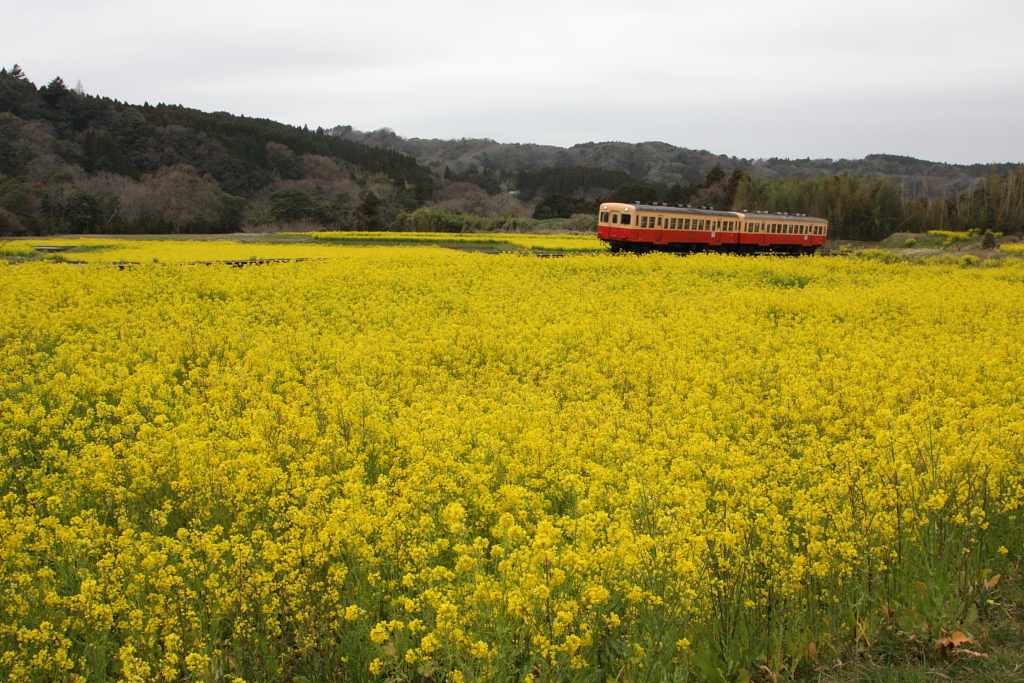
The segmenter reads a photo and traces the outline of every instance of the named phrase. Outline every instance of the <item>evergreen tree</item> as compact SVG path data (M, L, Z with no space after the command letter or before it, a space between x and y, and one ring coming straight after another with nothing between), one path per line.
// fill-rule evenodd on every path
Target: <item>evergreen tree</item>
M709 188L725 179L725 172L716 164L707 174L704 182L702 186L705 189Z
M674 183L669 189L664 200L671 206L684 203L684 193L683 189L679 183Z
M67 87L63 80L58 76L45 86L39 90L46 105L51 109L55 109L62 100L71 92Z
M594 202L562 194L551 194L544 197L537 205L532 216L535 219L569 218L574 214L592 213L597 210Z
M285 221L296 221L308 218L315 205L312 199L304 191L294 188L280 190L272 193L268 196L271 202L270 216L276 220Z
M111 172L138 179L140 174L128 158L121 150L113 139L108 134L89 130L87 134L83 145L87 161L85 170Z
M648 204L658 200L659 194L658 188L654 185L639 183L632 183L620 187L609 197L609 201L628 203L638 202Z
M740 182L746 177L747 177L745 173L739 169L734 169L730 175L726 184L725 192L727 207L732 208Z
M355 218L365 230L374 231L382 230L382 211L381 202L378 196L371 189L365 194L361 203L354 213Z

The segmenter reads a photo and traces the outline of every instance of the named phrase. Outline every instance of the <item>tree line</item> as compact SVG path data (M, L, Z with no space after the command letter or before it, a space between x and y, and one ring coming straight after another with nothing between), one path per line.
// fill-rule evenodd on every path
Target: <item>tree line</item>
M896 232L924 232L929 230L988 231L1024 235L1024 166L1001 173L996 167L970 190L952 197L927 199L905 195L894 178L862 176L847 173L815 178L773 180L753 177L737 169L727 176L717 165L709 171L703 183L684 186L635 183L624 184L607 196L606 201L634 202L700 206L723 210L798 213L824 218L830 221L830 234L836 238L869 241L880 240Z
M489 166L444 171L443 179L408 154L278 122L222 113L207 113L175 105L134 105L87 94L56 78L38 89L18 67L0 69L0 234L98 233L233 232L301 222L318 229L408 230L438 222L437 211L488 219L488 225L526 225L509 219L549 220L596 214L601 201L654 202L737 210L801 213L829 219L833 237L876 241L896 232L935 230L988 230L1010 234L1024 233L1024 169L999 166L956 197L927 199L890 177L850 174L774 180L713 166L701 182L647 183L624 171L582 166L556 166L508 171ZM474 229L472 219L443 220L443 231Z

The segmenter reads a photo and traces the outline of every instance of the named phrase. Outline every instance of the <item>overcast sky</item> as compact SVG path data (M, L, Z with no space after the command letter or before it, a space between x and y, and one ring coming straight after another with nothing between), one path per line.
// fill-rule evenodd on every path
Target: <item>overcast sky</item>
M505 3L458 0L361 2L180 0L174 3L115 0L6 0L0 30L0 64L18 63L38 86L59 75L72 87L80 79L87 92L134 102L164 102L326 128L345 123L366 131L388 126L404 137L488 137L503 142L530 142L569 146L581 141L655 141L742 157L855 157L884 152L957 163L1024 161L1024 0L862 0L843 2L796 0L605 1L523 0Z

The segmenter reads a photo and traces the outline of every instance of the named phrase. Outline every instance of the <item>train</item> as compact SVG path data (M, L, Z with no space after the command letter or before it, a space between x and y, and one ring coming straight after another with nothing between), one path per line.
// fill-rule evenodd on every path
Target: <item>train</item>
M597 232L599 238L608 243L613 252L627 251L641 253L650 251L743 253L812 254L825 243L828 230L828 220L799 214L723 211L710 208L679 205L606 202L600 205Z

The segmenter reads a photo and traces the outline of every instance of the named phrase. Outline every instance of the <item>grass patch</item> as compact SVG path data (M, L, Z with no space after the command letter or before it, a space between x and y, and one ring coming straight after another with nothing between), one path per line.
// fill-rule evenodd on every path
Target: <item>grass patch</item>
M837 683L919 683L941 681L956 681L962 683L1019 683L1024 680L1024 584L1019 574L1004 577L998 587L984 600L980 618L970 629L971 642L951 649L937 649L933 639L921 643L919 647L907 646L896 648L879 647L864 653L856 660L822 666L804 680Z

